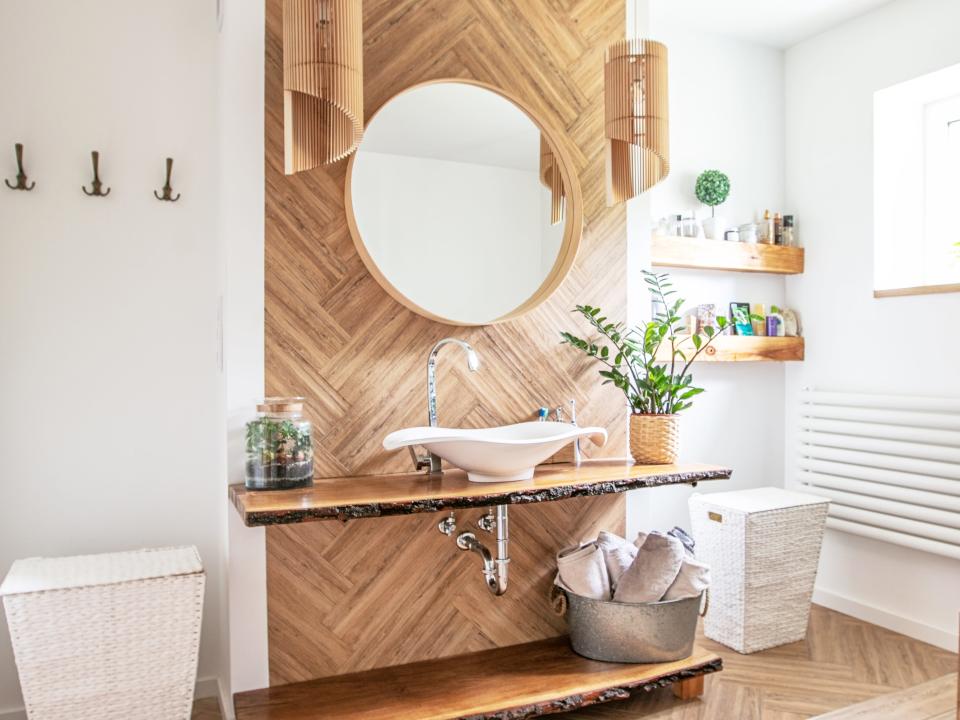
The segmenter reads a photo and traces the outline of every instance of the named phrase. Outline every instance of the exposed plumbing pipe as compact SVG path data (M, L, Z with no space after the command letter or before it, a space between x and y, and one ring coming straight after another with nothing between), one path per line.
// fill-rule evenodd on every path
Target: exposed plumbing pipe
M462 532L456 539L457 546L462 550L475 552L481 557L483 564L483 573L486 586L495 596L501 596L506 592L508 583L509 543L508 509L506 505L497 505L496 510L495 527L497 551L495 559L489 549L471 532ZM481 527L488 530L490 523L481 522Z

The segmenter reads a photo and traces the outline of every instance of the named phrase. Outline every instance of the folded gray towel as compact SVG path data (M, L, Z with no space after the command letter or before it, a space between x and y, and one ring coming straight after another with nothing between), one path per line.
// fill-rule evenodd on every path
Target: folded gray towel
M639 549L624 538L610 532L600 531L596 542L603 554L612 590L615 590L621 576L633 562Z
M679 572L675 580L664 595L663 600L675 600L699 596L710 585L710 575L709 566L688 553L684 558Z
M644 602L655 602L661 600L676 579L682 565L685 554L685 547L677 538L655 531L647 535L638 551L636 559L620 578L614 597L614 601L639 603Z
M560 551L557 556L558 578L561 587L578 595L599 600L611 600L611 585L603 553L595 542L581 546L576 546Z

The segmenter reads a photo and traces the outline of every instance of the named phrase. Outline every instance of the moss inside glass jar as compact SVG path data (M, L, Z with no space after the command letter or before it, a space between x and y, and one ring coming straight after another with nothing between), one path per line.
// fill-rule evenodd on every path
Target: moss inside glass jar
M313 452L310 422L302 417L304 398L267 398L257 408L260 416L246 425L246 453L245 476L247 489L258 490L291 489L312 485L313 475Z

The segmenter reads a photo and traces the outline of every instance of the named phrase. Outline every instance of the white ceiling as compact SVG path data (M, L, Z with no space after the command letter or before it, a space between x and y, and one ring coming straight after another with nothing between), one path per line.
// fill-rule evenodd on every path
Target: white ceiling
M684 25L703 31L716 33L775 47L786 48L852 18L885 4L891 0L650 0L653 37L659 20Z

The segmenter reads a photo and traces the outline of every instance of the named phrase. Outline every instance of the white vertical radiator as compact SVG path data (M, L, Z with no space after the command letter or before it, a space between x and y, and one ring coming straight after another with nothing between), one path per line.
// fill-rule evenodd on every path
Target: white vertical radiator
M801 394L800 441L797 481L800 488L832 500L826 527L941 555L960 559L960 399L873 395L804 390Z

